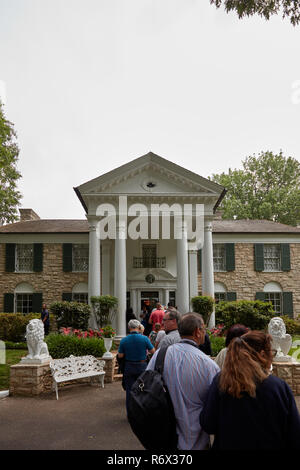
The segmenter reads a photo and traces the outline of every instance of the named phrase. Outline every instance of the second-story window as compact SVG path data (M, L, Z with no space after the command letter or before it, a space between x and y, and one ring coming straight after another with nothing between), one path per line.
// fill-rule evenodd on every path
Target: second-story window
M152 267L156 267L157 249L157 245L155 244L143 244L142 249L143 267L147 267L150 268Z
M223 244L214 244L213 247L213 255L214 271L226 271L226 258L225 245Z
M33 244L17 244L16 246L15 259L15 271L18 272L32 272L33 270L33 265L34 255Z
M87 244L73 244L72 247L72 271L79 272L87 272L88 270L89 248Z
M280 271L281 269L281 253L280 244L264 244L264 271Z

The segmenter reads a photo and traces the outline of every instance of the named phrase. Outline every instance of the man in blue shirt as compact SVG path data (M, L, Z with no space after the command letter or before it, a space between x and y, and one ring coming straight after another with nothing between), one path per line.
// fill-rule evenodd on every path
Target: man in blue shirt
M118 355L119 359L125 357L124 379L124 383L126 391L126 405L127 411L129 401L130 391L132 386L136 380L147 367L146 356L147 358L147 351L153 354L155 350L148 337L145 336L139 333L139 328L140 322L133 319L129 321L128 326L130 332L129 335L122 339L119 346Z
M43 320L44 327L44 331L45 335L48 335L49 331L50 323L49 311L48 313L47 307L45 303L43 303L42 307L41 318L42 322Z

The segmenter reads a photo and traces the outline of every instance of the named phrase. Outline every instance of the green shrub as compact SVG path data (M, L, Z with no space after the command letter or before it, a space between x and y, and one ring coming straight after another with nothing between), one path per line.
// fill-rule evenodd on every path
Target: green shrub
M17 342L21 342L25 340L26 327L30 320L36 318L40 319L42 314L38 313L23 314L19 313L0 313L0 339L6 341Z
M215 357L216 357L219 352L225 347L225 342L226 338L221 336L215 336L211 335L210 338L212 352L212 356Z
M218 303L215 310L216 314L216 323L224 323L225 329L229 328L233 325L239 323L253 330L264 330L266 329L271 318L275 316L272 304L269 302L257 301L259 300L253 301L240 300L229 302L223 301Z
M57 324L57 328L59 329L62 327L71 327L77 329L87 330L91 310L89 305L84 303L76 302L60 301L62 302L55 302L50 305L50 310L55 316Z
M204 322L207 326L211 313L213 312L214 304L215 303L213 298L208 296L196 296L191 299L193 310L193 311L202 315Z
M9 349L20 350L18 349L22 350L27 349L27 343L25 342L17 342L5 341L5 345L7 351Z
M286 332L291 335L300 335L300 324L299 320L295 320L286 315L281 316L285 324L286 328Z
M54 359L58 359L70 356L71 355L77 356L92 355L96 357L102 357L105 351L103 339L93 338L79 338L76 336L67 336L59 334L49 334L45 340L48 346L50 356Z
M100 296L93 296L90 298L93 310L97 323L98 327L101 328L112 323L114 318L116 314L116 307L118 304L118 300L116 297L108 295L104 295Z

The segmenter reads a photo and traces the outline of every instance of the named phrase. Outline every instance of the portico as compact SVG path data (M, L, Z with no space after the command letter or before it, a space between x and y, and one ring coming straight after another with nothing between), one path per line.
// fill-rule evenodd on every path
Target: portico
M215 210L224 195L224 188L151 152L74 189L85 210L89 226L89 258L88 291L89 296L105 294L115 295L119 300L116 324L117 334L119 338L126 335L126 306L130 305L137 317L140 313L142 300L151 294L164 305L173 300L182 314L190 310L190 299L198 293L198 250L202 247L202 294L214 296L213 257L211 225ZM168 219L166 215L169 207L173 208ZM100 222L106 233L105 238L101 231ZM196 235L192 241L190 236L192 230Z

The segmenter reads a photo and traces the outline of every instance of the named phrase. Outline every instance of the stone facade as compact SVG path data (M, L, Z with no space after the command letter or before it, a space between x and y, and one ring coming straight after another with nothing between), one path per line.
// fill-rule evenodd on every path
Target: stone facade
M262 292L265 284L272 282L276 282L280 284L283 291L288 291L293 292L293 296L294 318L300 315L300 243L290 244L290 248L291 270L286 272L257 272L254 268L254 247L253 243L235 243L235 270L226 272L214 272L214 278L215 282L222 282L226 287L228 292L236 292L237 296L237 300L255 300L255 296L256 292ZM199 273L198 278L199 291L201 291L201 273Z
M286 381L286 382L290 387L295 395L300 395L300 363L285 363L273 362L273 374L282 379Z
M0 246L0 312L3 312L3 293L13 293L16 287L19 283L24 282L31 284L35 292L39 292L43 294L43 301L48 305L55 301L61 301L63 292L71 292L74 285L81 282L88 283L88 273L84 272L80 273L76 272L63 272L63 256L61 243L43 243L43 271L40 273L9 273L5 272L5 245L3 242Z

